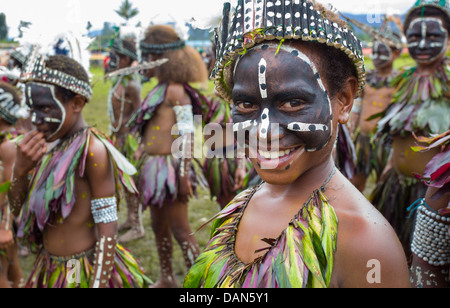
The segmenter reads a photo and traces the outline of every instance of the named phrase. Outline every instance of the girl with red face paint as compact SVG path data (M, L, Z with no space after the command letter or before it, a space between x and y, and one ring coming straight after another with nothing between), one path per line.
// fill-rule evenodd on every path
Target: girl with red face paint
M232 105L234 129L239 147L245 148L263 183L238 195L215 219L211 240L185 278L185 287L262 287L268 288L339 287L408 287L409 283L406 259L393 230L382 216L335 167L332 152L337 135L338 124L344 124L348 121L354 98L365 83L362 50L358 40L332 12L320 5L305 1L239 0L232 19L228 22L229 6L225 5L221 31L216 32L219 49L215 71L216 91ZM368 267L374 259L379 266L379 279L369 278Z
M417 64L414 68L408 69L402 72L393 80L393 84L396 88L393 97L392 103L381 113L375 138L389 138L392 142L392 153L388 166L392 166L391 170L385 172L371 196L371 201L385 216L395 229L404 247L407 257L411 255L411 242L413 234L414 220L414 215L408 215L408 207L418 199L425 196L427 188L425 184L415 177L423 175L426 170L426 166L439 151L437 147L425 152L414 151L412 147L420 145L414 136L423 136L428 137L443 134L450 128L450 117L449 88L450 73L447 59L445 52L448 45L448 32L450 28L450 5L448 1L424 1L420 0L410 9L405 18L404 29L410 54Z

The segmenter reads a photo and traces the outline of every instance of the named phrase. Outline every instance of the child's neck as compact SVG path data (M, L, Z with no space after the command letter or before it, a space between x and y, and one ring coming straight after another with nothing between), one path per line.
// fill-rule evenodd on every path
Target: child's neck
M441 64L444 59L444 57L442 57L436 60L431 63L421 63L417 62L417 73L421 75L431 75Z
M61 139L62 140L66 139L70 137L82 129L88 127L88 126L83 117L79 117L71 128Z
M392 65L387 65L383 67L379 68L377 68L377 75L382 76L390 76L393 70L393 65L391 64Z

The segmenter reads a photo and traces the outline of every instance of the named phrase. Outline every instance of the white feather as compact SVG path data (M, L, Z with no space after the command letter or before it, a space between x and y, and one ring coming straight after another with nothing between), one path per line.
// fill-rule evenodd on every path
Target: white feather
M88 49L92 39L82 34L82 31L74 30L63 30L59 27L55 27L52 29L44 29L37 27L32 27L23 30L23 37L18 39L21 49L27 55L31 49L31 46L37 45L40 46L40 53L46 56L50 56L55 55L55 45L61 38L62 42L59 48L64 48L68 50L68 56L75 60L83 66L88 73L90 77L92 77L89 70L90 66L90 52Z

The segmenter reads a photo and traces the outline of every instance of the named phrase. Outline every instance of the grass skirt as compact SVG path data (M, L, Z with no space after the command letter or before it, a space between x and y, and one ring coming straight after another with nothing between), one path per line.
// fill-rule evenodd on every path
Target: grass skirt
M376 173L378 179L387 164L391 148L389 143L384 142L382 138L377 138L372 143L370 135L365 135L361 133L358 133L355 138L356 162L356 174L364 174L367 178L374 169Z
M394 169L390 169L380 180L369 199L375 207L380 211L393 227L397 234L408 257L410 254L410 244L412 239L415 217L409 215L407 208L417 200L425 196L427 188L423 182L417 179L398 174Z
M59 257L53 256L42 250L36 259L34 263L32 272L26 284L25 288L89 288L93 276L94 258L94 250L90 250L84 253L68 257ZM138 261L130 253L127 249L118 244L116 244L115 258L113 270L109 285L110 288L147 288L152 282L144 273Z
M171 155L152 155L144 154L140 163L138 184L138 188L141 193L142 202L144 211L149 206L157 206L161 208L164 204L170 204L177 200L178 193L180 166L180 160L176 159ZM191 162L190 181L193 194L197 196L197 185L200 180L195 169L194 162Z

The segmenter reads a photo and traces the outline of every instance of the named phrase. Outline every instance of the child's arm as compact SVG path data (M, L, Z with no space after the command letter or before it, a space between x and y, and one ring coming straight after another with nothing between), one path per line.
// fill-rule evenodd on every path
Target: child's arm
M8 193L8 197L11 209L14 216L18 216L28 194L28 187L29 181L28 176L31 170L36 167L36 166L43 156L47 151L46 144L43 134L36 131L31 131L25 135L17 147L15 161L12 170L11 181L11 185Z
M189 175L191 167L191 161L193 148L194 132L194 127L193 108L190 100L185 93L183 88L179 86L169 86L167 93L167 98L170 102L174 102L173 107L175 113L179 136L182 142L181 145L180 181L178 194L178 198L183 202L187 202L192 193L191 182L190 184Z
M6 249L13 245L14 241L12 229L13 225L13 216L9 207L6 193L0 193L0 210L1 214L0 229L0 249ZM0 170L0 184L7 182L11 178L12 168L14 163L15 155L15 147L14 143L7 141L0 145L0 160L2 161L3 169L4 170Z
M108 153L104 145L96 138L92 137L90 142L88 155L86 163L86 172L92 193L91 208L97 230L98 238L96 248L94 269L91 287L96 288L103 288L107 287L113 270L115 250L116 246L117 224L118 217L114 172Z

